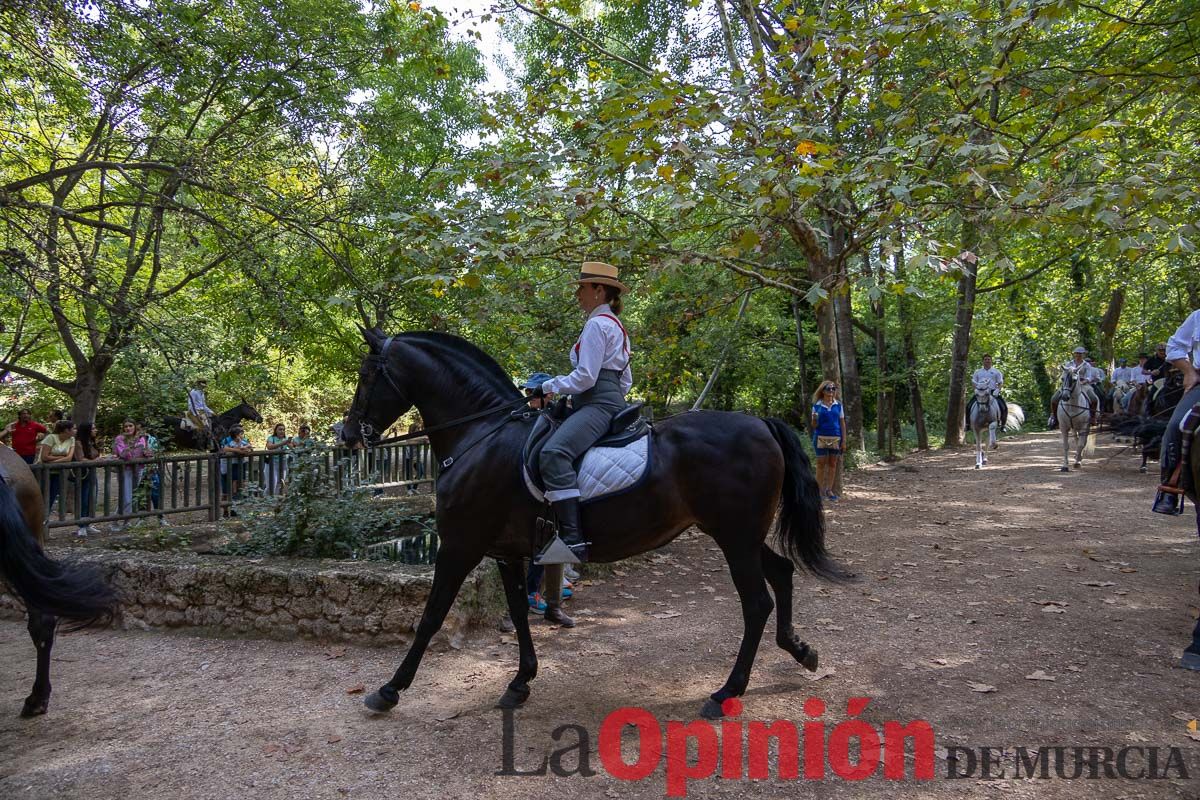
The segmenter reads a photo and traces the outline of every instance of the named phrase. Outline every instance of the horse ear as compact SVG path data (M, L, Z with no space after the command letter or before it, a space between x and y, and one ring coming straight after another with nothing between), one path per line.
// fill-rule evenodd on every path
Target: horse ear
M369 329L358 324L358 328L372 351L377 353L381 348L381 342L385 337L377 328Z

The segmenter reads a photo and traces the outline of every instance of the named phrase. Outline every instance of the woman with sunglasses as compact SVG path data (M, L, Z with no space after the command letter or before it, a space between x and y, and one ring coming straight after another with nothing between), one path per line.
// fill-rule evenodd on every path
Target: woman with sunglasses
M822 497L836 502L839 498L834 492L839 461L845 445L844 428L844 412L837 395L838 387L834 381L824 380L814 394L810 427L813 432L813 444L817 459L817 478Z

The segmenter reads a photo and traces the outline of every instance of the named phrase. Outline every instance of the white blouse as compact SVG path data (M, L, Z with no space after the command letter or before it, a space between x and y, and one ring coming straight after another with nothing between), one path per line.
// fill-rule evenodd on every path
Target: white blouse
M556 377L544 382L541 387L544 393L568 394L579 394L594 387L601 368L621 372L620 383L622 394L627 394L632 385L632 375L629 367L631 346L626 333L607 304L602 304L592 311L575 346L571 349L570 359L573 369L570 374Z

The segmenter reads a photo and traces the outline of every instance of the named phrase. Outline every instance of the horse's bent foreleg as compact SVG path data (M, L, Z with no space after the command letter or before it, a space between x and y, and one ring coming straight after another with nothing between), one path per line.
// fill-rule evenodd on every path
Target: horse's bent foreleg
M790 559L775 552L765 544L761 548L763 572L774 594L777 623L776 643L810 671L815 671L818 665L818 655L816 650L804 642L796 635L792 621L792 603L794 566Z
M50 670L51 653L54 642L57 618L29 608L28 630L37 652L36 678L30 694L25 701L21 713L21 717L32 717L46 713L51 693Z
M741 602L744 626L743 637L734 666L725 684L717 691L711 695L701 711L701 715L707 718L716 718L722 716L721 705L724 700L744 694L749 682L752 667L767 619L775 606L764 579L760 548L732 552L731 547L746 547L744 538L740 543L729 546L722 544L733 581Z
M528 684L537 674L538 664L529 625L529 611L526 590L526 573L524 560L519 559L512 561L498 561L497 565L503 581L509 613L517 635L519 646L519 665L517 673L498 703L499 708L515 708L526 700L530 692Z
M413 642L401 665L390 681L363 700L369 709L379 712L389 711L398 703L399 693L410 686L430 641L441 627L467 575L482 560L482 555L470 556L458 551L443 547L438 554L432 587Z
M1065 422L1060 420L1059 425L1061 432L1063 452L1063 462L1060 471L1065 472L1070 472L1069 462L1070 454L1069 430L1067 426L1069 425L1069 420Z

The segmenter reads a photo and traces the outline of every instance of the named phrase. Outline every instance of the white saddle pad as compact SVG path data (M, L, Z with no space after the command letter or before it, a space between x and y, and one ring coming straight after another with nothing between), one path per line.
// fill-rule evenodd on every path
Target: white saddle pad
M645 475L649 459L649 435L640 438L624 447L594 447L585 454L579 469L579 487L582 501L599 498L633 486ZM544 494L534 483L527 470L523 469L523 476L528 490L537 501L544 502Z

